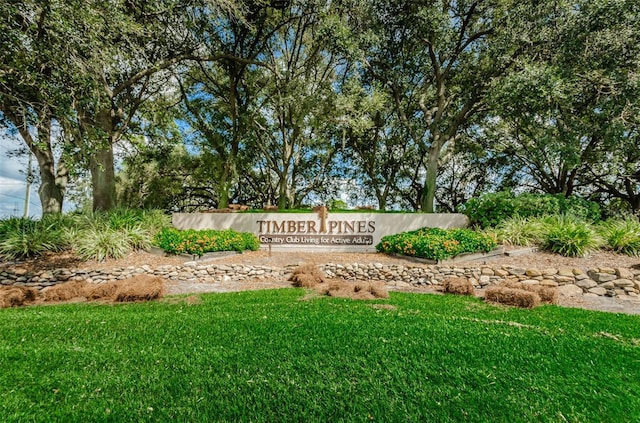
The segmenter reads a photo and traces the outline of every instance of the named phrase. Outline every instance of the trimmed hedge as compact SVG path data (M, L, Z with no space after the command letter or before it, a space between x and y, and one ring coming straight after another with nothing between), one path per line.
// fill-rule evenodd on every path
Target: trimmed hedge
M231 229L225 230L180 230L173 228L165 228L156 234L153 244L172 254L192 254L200 256L207 252L230 251L236 251L241 252L247 250L257 250L260 245L258 238L253 233L243 232L238 232Z
M468 216L473 226L484 228L489 227L495 227L505 220L514 216L527 217L538 217L546 215L570 215L589 222L598 222L601 218L601 210L598 203L574 196L568 198L561 194L536 194L526 193L515 195L507 190L501 192L484 194L478 198L470 199L464 206L462 212Z
M377 251L391 254L395 253L434 260L443 260L464 253L488 252L497 246L495 239L488 235L467 229L456 229L422 228L417 230L383 237L376 247Z

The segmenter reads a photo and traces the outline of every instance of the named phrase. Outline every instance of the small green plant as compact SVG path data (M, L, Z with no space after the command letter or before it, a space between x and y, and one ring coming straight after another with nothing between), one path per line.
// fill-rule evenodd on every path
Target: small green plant
M154 244L171 254L192 254L200 256L207 252L232 251L257 250L260 244L256 236L250 233L245 232L243 233L232 230L186 230L182 231L174 228L164 228L154 237Z
M571 216L559 216L554 218L550 221L548 230L544 236L543 244L542 246L545 250L568 257L583 257L593 250L598 248L600 244L600 240L592 226L588 223L584 221Z
M637 219L630 217L623 219L609 220L601 224L598 229L601 235L606 242L608 247L614 251L632 256L640 256L640 223Z
M442 260L453 257L463 253L487 252L496 247L497 243L494 238L487 234L467 229L455 229L424 228L417 230L383 237L375 249L381 252L399 254L437 260Z

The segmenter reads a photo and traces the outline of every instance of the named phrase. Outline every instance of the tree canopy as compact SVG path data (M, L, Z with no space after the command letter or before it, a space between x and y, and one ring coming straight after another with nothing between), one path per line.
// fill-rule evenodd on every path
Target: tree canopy
M586 197L635 213L640 212L640 155L638 145L640 110L640 5L631 0L518 1L348 0L329 1L211 0L18 1L0 3L0 125L19 135L38 162L43 213L60 213L68 184L90 174L93 209L110 209L117 205L187 211L222 208L233 202L291 208L324 203L434 211L458 211L472 196L506 189Z

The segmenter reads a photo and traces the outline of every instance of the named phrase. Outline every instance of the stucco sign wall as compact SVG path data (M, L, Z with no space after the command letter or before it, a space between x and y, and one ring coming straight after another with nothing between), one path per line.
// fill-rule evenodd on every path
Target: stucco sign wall
M380 240L384 236L426 227L438 227L442 228L463 227L468 225L468 218L461 214L384 213L355 212L351 213L332 213L322 208L313 213L279 213L275 212L259 213L173 213L173 225L179 229L232 229L244 232L252 232L258 237L264 249L270 246L274 251L285 250L375 252L375 246Z

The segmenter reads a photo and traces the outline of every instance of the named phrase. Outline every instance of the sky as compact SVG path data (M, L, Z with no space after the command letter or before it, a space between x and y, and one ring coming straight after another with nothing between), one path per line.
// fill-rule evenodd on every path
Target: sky
M26 186L26 173L28 160L26 156L22 157L7 157L8 152L22 146L20 139L6 134L0 134L0 219L15 216L22 217L24 214L24 209ZM35 184L31 186L28 210L28 216L37 217L41 217L41 207L37 192L38 186ZM37 171L34 158L34 168Z

